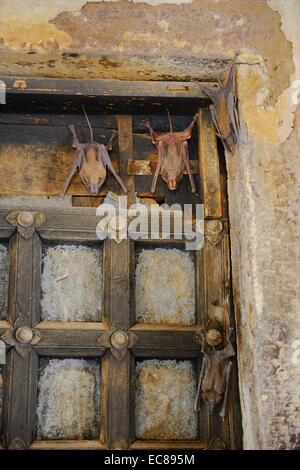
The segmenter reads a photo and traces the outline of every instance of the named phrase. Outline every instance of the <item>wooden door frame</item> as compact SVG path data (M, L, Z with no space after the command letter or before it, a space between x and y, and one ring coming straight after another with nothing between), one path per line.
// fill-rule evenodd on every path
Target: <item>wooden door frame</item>
M198 327L217 312L225 324L235 325L231 301L231 293L228 222L224 208L216 137L208 108L201 108L199 122L199 156L200 186L205 207L205 247L196 254L196 290L198 294L198 314L196 327L180 327L144 326L134 323L130 306L130 278L132 274L134 243L126 239L119 245L112 241L104 241L104 264L107 277L105 284L104 313L103 322L99 324L80 322L68 325L68 331L58 322L39 322L40 303L40 277L35 273L40 273L42 240L53 241L99 242L95 230L97 220L94 210L81 209L49 210L42 211L45 219L35 230L31 237L25 239L19 232L19 227L13 227L5 220L10 210L0 211L0 239L10 239L10 282L8 316L6 322L0 322L0 334L13 327L27 325L41 333L41 339L33 348L28 357L28 368L22 367L22 360L14 348L9 349L5 371L4 430L5 446L11 448L96 448L206 448L210 438L217 434L232 448L240 448L240 428L235 432L235 423L240 420L237 398L237 382L236 373L233 381L234 395L229 404L228 415L223 425L217 417L208 417L204 404L200 411L199 426L202 439L197 442L186 441L158 442L137 441L134 437L134 426L131 410L134 383L128 379L130 369L133 377L133 357L194 358L200 364L201 354L199 345L193 340ZM102 357L101 372L104 386L101 405L102 421L99 441L32 441L35 416L38 362L37 355L48 355L59 357ZM109 96L125 102L129 98L140 100L148 96L153 101L161 98L175 99L200 98L207 107L208 100L201 95L195 84L189 84L186 92L185 84L173 82L138 82L138 89L134 91L135 84L106 83L109 81L82 81L58 80L42 79L25 79L26 87L20 90L14 89L14 79L10 78L8 92L16 96L21 95L42 94L47 89L60 96L67 90L86 95L92 91L98 96L107 95L109 86ZM98 341L102 334L108 331L114 322L119 322L125 330L131 331L139 338L122 361L117 361L106 348L99 345ZM131 198L134 193L134 178L127 175L127 162L132 157L132 126L131 117L122 115L118 119L120 135L121 175L128 185ZM15 366L24 376L29 393L14 385L20 382L20 373L14 373ZM214 228L221 223L221 230L216 241Z

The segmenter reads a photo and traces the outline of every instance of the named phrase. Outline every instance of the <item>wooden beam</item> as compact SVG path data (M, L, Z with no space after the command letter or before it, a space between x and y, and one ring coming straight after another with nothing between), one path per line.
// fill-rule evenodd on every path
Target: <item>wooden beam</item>
M26 358L21 357L17 352L15 348L12 348L7 355L7 362L5 366L4 387L3 424L3 433L5 446L11 449L18 449L25 450L30 446L34 436L37 398L38 359L38 357L32 350Z
M98 345L98 340L103 332L96 329L92 331L83 329L39 329L37 325L35 329L41 332L42 338L36 346L34 346L34 350L40 355L47 356L53 356L57 357L61 356L74 357L97 357L102 356L105 352L105 348Z
M128 175L145 176L151 175L154 173L155 167L157 163L157 156L156 156L150 160L129 160L128 163L127 171ZM190 160L192 172L194 174L198 174L198 161L196 160ZM187 171L185 171L184 174L187 174Z
M142 449L149 450L154 449L152 450L159 449L163 450L170 449L207 449L208 443L197 441L153 441L135 440L130 447L130 449L135 449L137 450Z
M201 108L199 111L199 158L200 180L200 184L203 195L205 218L222 218L222 213L221 188L220 171L218 151L217 145L216 130L212 120L211 114L209 108Z
M110 369L109 378L110 382L109 401L108 414L109 412L109 447L112 449L124 450L128 448L135 438L134 413L134 386L135 368L134 359L131 353L127 352L126 356L119 362L111 353L109 357L110 364L109 371Z
M128 161L133 159L133 138L132 115L119 115L117 118L118 123L119 135L119 171L120 175L124 182L127 188L128 192L127 196L128 200L128 207L135 203L135 192L134 177L127 174Z
M138 340L134 345L132 349L133 354L137 357L168 357L172 358L193 357L197 357L201 354L200 345L193 340L197 330L197 327L179 327L175 326L147 325L137 324L130 330L138 336Z
M104 80L87 79L83 80L71 79L62 79L35 77L22 77L0 76L1 80L3 80L6 85L7 94L42 94L84 96L93 96L116 97L120 98L133 97L178 98L202 98L207 100L207 96L201 90L197 83L191 82L161 81L148 81Z
M43 440L44 441L34 441L30 447L30 450L103 450L107 448L98 441L94 440L51 440L47 441Z

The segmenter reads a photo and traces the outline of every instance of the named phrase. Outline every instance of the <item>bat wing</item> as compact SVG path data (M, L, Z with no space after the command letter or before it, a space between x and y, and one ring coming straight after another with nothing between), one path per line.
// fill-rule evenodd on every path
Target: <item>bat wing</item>
M216 111L214 105L212 105L211 104L210 109L214 124L216 128L218 137L220 138L223 144L226 151L230 153L232 153L231 147L230 146L226 139L223 136L220 129L218 121L218 116Z
M183 131L175 132L173 134L174 138L179 142L185 141L191 138L193 128L198 118L198 113L196 113L193 117L193 118L189 125Z
M192 193L195 193L196 191L193 175L191 169L190 161L189 156L188 148L188 144L185 140L185 142L183 142L183 149L182 147L183 157L184 163L187 171L190 182Z
M236 107L236 101L233 93L229 91L227 102L227 106L230 119L234 133L235 141L240 144L240 128Z
M99 144L98 149L99 154L99 158L101 158L103 165L108 167L111 172L121 187L126 195L128 191L123 181L117 173L114 168L109 155L106 148L103 144Z
M155 172L152 183L151 188L151 192L154 193L156 188L158 178L163 160L163 148L164 146L162 142L159 142L158 145L158 160Z
M230 383L230 379L232 366L232 362L230 361L229 361L226 367L225 376L225 389L222 407L220 413L219 412L220 417L224 420L226 415L226 410L228 399L229 389Z
M196 412L200 411L200 401L202 386L203 379L205 374L205 371L207 366L205 357L203 357L201 369L199 379L197 391L194 403L194 412Z
M77 148L76 152L75 150L75 155L73 164L70 172L67 178L61 191L60 195L61 199L65 194L71 181L71 180L77 171L78 170L80 170L83 162L84 156L84 152L82 148Z

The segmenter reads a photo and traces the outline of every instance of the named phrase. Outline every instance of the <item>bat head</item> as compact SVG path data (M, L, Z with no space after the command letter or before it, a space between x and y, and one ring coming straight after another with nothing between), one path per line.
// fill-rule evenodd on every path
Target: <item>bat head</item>
M181 172L172 172L166 173L168 172L164 171L162 173L162 178L166 183L168 187L169 190L173 191L177 189L180 181L181 181L182 177L183 176Z
M203 393L203 398L206 404L207 409L209 414L213 414L215 406L219 403L222 397L222 394L219 394L213 390L211 390Z
M83 183L86 187L91 195L96 196L99 194L100 189L105 181L107 172L105 167L102 162L101 158L98 157L98 150L97 146L91 144L86 148L85 153L84 160L82 166L80 170L80 176Z

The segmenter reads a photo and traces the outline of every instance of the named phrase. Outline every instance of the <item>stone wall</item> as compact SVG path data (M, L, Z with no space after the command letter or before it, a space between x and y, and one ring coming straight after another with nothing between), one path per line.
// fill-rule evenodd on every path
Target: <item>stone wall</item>
M238 69L240 107L245 123L245 143L234 157L227 157L234 291L238 333L240 386L245 448L295 448L300 446L300 381L299 364L292 360L295 342L299 337L299 263L299 197L300 110L292 101L294 80L300 79L300 2L296 0L152 0L85 2L81 0L68 1L2 0L0 20L0 74L5 75L89 78L152 79L172 79L176 80L211 79L223 73L236 48L241 51Z

